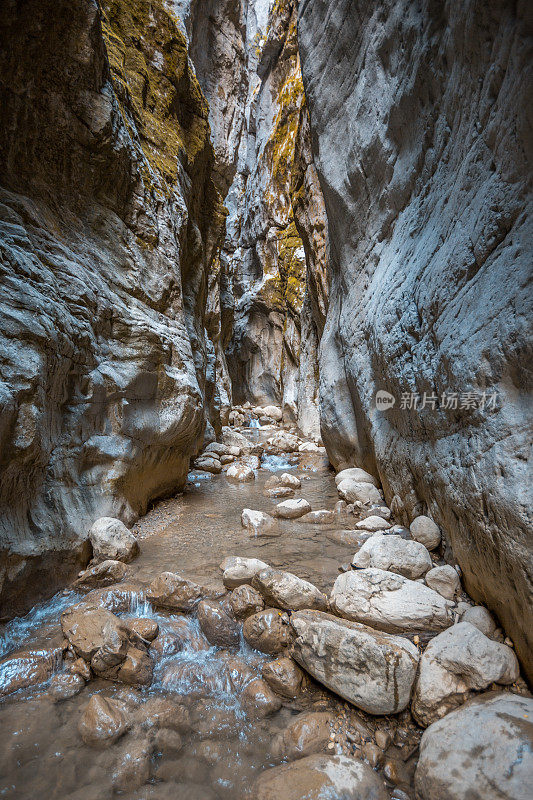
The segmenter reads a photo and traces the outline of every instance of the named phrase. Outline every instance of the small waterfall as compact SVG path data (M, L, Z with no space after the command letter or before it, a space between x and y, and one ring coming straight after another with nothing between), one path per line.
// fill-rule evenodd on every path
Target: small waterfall
M249 428L258 429L262 428L258 420L254 418L251 418L248 425Z

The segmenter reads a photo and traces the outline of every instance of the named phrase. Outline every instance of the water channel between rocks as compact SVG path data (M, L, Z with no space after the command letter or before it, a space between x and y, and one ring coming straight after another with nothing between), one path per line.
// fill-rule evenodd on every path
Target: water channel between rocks
M267 657L252 650L243 640L237 653L222 652L205 641L194 615L156 611L133 594L122 616L155 618L163 632L180 620L185 627L185 645L177 652L150 653L156 662L151 688L139 689L92 679L79 694L63 702L55 702L46 684L14 693L0 704L0 797L21 800L64 798L71 800L100 800L116 793L126 798L168 798L198 800L250 797L253 780L259 771L278 762L271 754L271 740L303 706L288 701L273 715L263 719L244 709L234 685L260 670ZM130 566L131 580L146 584L163 571L177 572L204 584L221 584L220 562L228 555L255 557L296 574L329 592L340 565L353 555L354 546L339 544L337 533L351 524L340 515L332 525L315 525L298 521L281 521L281 536L253 538L240 524L241 510L246 507L270 512L277 501L263 495L264 482L276 471L295 471L303 481L298 495L308 500L313 509L332 508L338 498L333 476L323 455L304 454L264 457L254 482L235 484L222 475L191 472L185 493L160 503L135 525L141 549L140 555ZM11 651L45 651L55 671L61 670L61 642L60 613L83 596L73 592L56 596L21 620L14 620L5 628L2 657ZM96 693L122 700L131 730L114 744L99 748L85 746L78 731L78 722L91 696ZM305 710L335 709L341 714L344 705L315 686ZM159 718L168 713L173 720L185 715L188 722L174 726L179 735L173 743L155 735ZM251 440L266 438L263 431L248 431Z

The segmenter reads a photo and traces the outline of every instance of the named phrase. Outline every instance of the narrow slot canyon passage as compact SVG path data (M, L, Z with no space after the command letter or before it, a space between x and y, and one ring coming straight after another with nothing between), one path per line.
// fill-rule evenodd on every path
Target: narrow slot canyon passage
M532 78L533 20L527 4L508 0L448 2L398 0L4 0L0 13L0 797L9 800L506 800L529 799L533 768L533 531L531 515Z

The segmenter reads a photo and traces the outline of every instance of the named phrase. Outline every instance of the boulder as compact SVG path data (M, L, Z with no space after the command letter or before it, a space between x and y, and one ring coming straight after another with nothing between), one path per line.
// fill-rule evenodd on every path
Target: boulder
M96 654L100 652L100 661L107 654L109 665L115 665L123 661L130 643L139 640L127 625L112 613L103 608L97 608L90 605L78 604L66 610L61 617L61 625L64 635L76 654L87 661L91 661Z
M268 478L267 479L264 484L264 488L266 492L266 490L282 486L281 480L281 476L275 473Z
M441 595L449 600L453 600L455 596L460 590L460 580L456 570L450 565L444 565L435 567L429 570L425 576L426 584Z
M93 549L93 556L98 561L114 560L129 562L139 553L139 546L135 537L127 527L118 519L107 517L101 517L94 522L89 532L89 536Z
M316 444L312 442L304 442L298 446L298 451L302 453L320 453L324 451L324 449L320 447Z
M111 776L113 786L117 792L133 792L147 782L150 776L150 761L152 746L150 742L146 739L138 740L128 741L118 754L117 760Z
M164 572L153 580L147 591L147 599L157 607L171 610L190 611L196 606L200 599L207 597L216 597L220 593L215 589L199 585L194 582L175 573L169 572Z
M154 620L143 618L136 618L127 620L128 627L138 636L146 642L151 642L158 636L159 630L159 624Z
M234 463L227 469L226 475L228 479L238 482L250 482L255 480L255 471L245 464L239 463Z
M295 635L291 649L291 656L317 680L334 692L364 711L374 714L395 714L408 706L419 658L418 649L407 639L377 631L359 623L349 622L318 611L302 611L291 615L291 627Z
M332 608L342 617L360 622L390 633L426 631L442 631L454 622L453 604L426 586L397 574L380 569L370 568L348 572L338 576L334 584L330 600Z
M159 656L167 656L172 655L186 648L187 650L198 651L209 649L209 644L207 640L201 632L197 632L196 626L192 625L190 620L185 617L176 617L178 618L167 619L160 624L160 630L158 635L152 644L151 651L156 653Z
M262 415L263 415L279 423L282 419L282 412L280 408L275 406L267 406L262 409Z
M53 650L25 650L12 653L0 662L0 698L5 697L19 690L31 687L45 682L53 675L58 661L62 655L61 650L58 648Z
M232 452L231 447L239 448L240 452L245 452L249 451L250 443L248 439L242 434L227 427L222 427L222 439L224 444L228 445L230 454Z
M271 655L277 655L285 650L289 642L288 615L282 613L277 609L266 609L249 617L244 621L242 630L244 638L250 646L259 651Z
M274 516L284 519L296 519L311 511L311 506L308 501L302 498L290 499L280 503L274 508Z
M228 600L229 605L233 614L236 619L245 619L251 615L264 609L264 601L260 593L250 585L246 584L242 584L234 589L231 593Z
M222 469L222 465L220 459L216 458L213 453L212 457L203 456L194 461L194 469L207 472L213 474L217 474L221 473Z
M116 700L95 694L91 698L80 719L78 726L78 730L84 742L92 746L106 746L118 740L128 730L129 726L126 716L124 704Z
M345 478L337 485L337 489L342 499L349 503L361 502L363 504L378 503L382 500L381 492L371 483L355 481L351 478Z
M280 481L282 485L295 489L301 488L301 479L295 475L290 473L285 472L280 475Z
M415 579L423 575L433 567L429 552L421 543L410 540L405 540L396 535L385 535L378 533L366 540L360 549L354 556L352 563L358 569L375 568L400 574L406 578Z
M495 620L487 609L483 606L473 606L466 609L461 616L461 621L468 622L478 628L487 637L492 638L497 626Z
M145 650L133 647L130 647L127 651L125 659L120 664L117 668L99 671L95 669L95 657L91 662L91 666L95 672L108 679L117 680L132 686L147 686L151 685L153 676L153 661Z
M492 641L479 630L468 622L460 622L441 633L430 641L420 660L420 668L416 683L412 707L412 712L416 720L424 727L429 725L466 701L472 693L489 687L491 683L511 684L519 677L518 662L513 650L505 645Z
M281 534L278 524L273 518L264 512L246 508L242 510L241 521L242 526L246 528L249 533L254 536L277 536Z
M244 584L251 584L254 576L262 570L269 568L267 563L255 558L244 558L233 556L225 559L219 566L223 571L223 582L226 588L233 589Z
M291 658L283 657L267 663L263 668L262 673L263 678L274 692L287 698L294 699L299 695L305 682L305 674L302 670Z
M355 468L349 468L342 470L335 475L335 482L338 487L341 482L347 478L359 483L368 483L372 484L379 489L380 484L377 478L376 478L369 473L362 469L354 467Z
M356 528L362 528L369 531L375 532L389 529L392 525L390 523L381 517L374 514L366 516L360 521L356 523Z
M204 456L209 453L215 454L221 457L230 453L228 445L224 443L216 442L211 442L205 449L202 455Z
M266 441L275 450L286 453L295 452L298 450L299 445L299 441L297 437L285 431L280 431Z
M274 737L271 747L272 753L276 759L292 761L317 753L326 751L332 729L332 723L335 718L333 714L326 712L310 712L300 714L281 732Z
M510 693L490 693L477 700L473 700L428 727L421 739L420 754L415 775L416 796L422 800L471 800L476 797L485 800L528 800L531 796L531 777L533 773L533 700Z
M215 601L205 600L201 600L197 607L197 617L201 629L208 641L213 645L224 648L233 647L238 647L240 640L240 630L239 626L227 613L220 604Z
M326 596L311 583L296 576L291 573L278 570L269 567L255 574L252 580L252 585L263 597L267 605L287 610L313 609L324 610L328 609L328 602Z
M280 709L282 704L280 698L271 689L265 681L260 678L255 678L245 686L240 696L243 703L249 714L255 717L265 717L274 713Z
M336 516L334 511L329 510L325 509L321 509L313 511L306 514L302 517L302 522L305 522L313 524L326 524L330 523L334 521Z
M108 559L97 564L82 572L73 583L73 588L80 591L89 590L105 587L123 581L128 573L128 568L123 562L118 560Z
M383 779L376 774L369 765L350 757L342 756L311 755L293 762L266 770L259 777L253 786L253 797L257 800L310 800L366 800L388 800L388 794L385 789Z
M390 521L391 517L391 510L386 506L381 504L379 505L373 505L369 508L360 510L359 515L361 520L373 516L377 516L381 519L388 521Z
M50 693L56 702L69 699L78 694L85 687L85 680L80 674L74 673L58 673L51 678L50 685Z
M266 489L265 490L265 494L272 498L286 498L293 497L295 493L291 487L287 486L280 485Z
M439 528L433 520L426 516L422 515L415 518L410 525L410 532L413 539L424 544L428 550L433 550L440 544L441 538L441 533Z

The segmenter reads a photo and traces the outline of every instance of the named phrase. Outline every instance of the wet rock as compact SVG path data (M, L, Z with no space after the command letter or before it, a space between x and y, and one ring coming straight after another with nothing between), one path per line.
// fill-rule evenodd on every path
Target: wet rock
M251 615L264 609L264 601L260 593L250 585L246 584L242 584L232 591L228 601L233 614L236 619L245 619Z
M275 486L277 487L270 488L265 491L266 495L272 498L277 498L284 497L286 498L293 497L295 493L291 487L285 486Z
M85 606L90 605L104 608L113 613L126 613L131 611L132 607L138 604L142 604L146 598L146 591L143 587L136 583L127 581L104 588L92 590L85 598L80 605Z
M211 766L221 762L225 758L227 758L227 746L219 741L208 739L198 743L194 749L194 755L198 758L204 761Z
M127 652L125 658L118 668L117 672L110 671L106 672L102 671L98 673L104 677L113 678L129 685L136 686L148 686L152 683L153 673L153 664L152 660L146 651L134 647L130 647ZM91 665L94 670L94 658Z
M238 482L250 482L255 480L255 475L254 470L245 464L234 463L227 469L226 475L228 479Z
M405 540L396 535L385 535L379 533L366 540L351 562L356 567L361 569L370 567L397 573L407 578L416 579L432 569L432 562L429 552L421 543L410 540Z
M384 751L388 748L391 743L392 739L391 735L389 732L382 729L377 729L375 733L375 740L377 745L380 749Z
M362 528L373 532L385 530L389 529L391 527L390 523L381 517L374 514L367 516L362 520L356 523L356 528Z
M120 792L130 792L137 789L148 781L150 776L150 766L151 744L146 740L136 741L134 740L123 747L119 755L114 769L112 773L112 783L114 788Z
M280 733L274 737L271 748L274 758L292 761L326 751L332 729L331 724L335 716L327 712L312 712L300 714Z
M82 604L68 609L61 615L61 626L65 636L76 653L87 661L91 661L94 656L99 652L103 658L104 653L109 653L109 665L117 664L124 659L129 644L136 641L135 636L125 623L109 611L88 606Z
M89 532L89 536L93 549L93 557L98 560L116 560L126 562L130 561L139 553L139 546L135 537L127 527L118 519L107 517L101 517L95 521Z
M387 758L383 765L383 773L387 780L398 786L410 787L412 774L411 773L404 762L399 758Z
M150 698L139 707L134 718L136 723L141 725L143 730L158 730L162 728L169 729L182 734L188 733L191 729L191 725L189 712L185 706L166 697L156 697Z
M142 639L148 642L152 642L158 635L159 631L159 624L154 620L143 618L139 618L137 619L130 619L127 623L130 629L138 636Z
M349 757L339 756L312 755L286 765L269 769L262 773L254 785L253 796L258 800L303 800L323 800L330 797L345 800L387 800L388 796L383 781L368 765Z
M330 510L322 509L312 511L306 514L302 517L302 522L306 522L314 524L326 524L335 521L335 512Z
M361 502L363 504L378 503L382 500L381 492L371 483L355 481L353 478L345 478L337 485L337 489L342 499L349 503Z
M511 800L529 800L533 770L533 700L509 693L490 694L478 700L473 700L434 723L424 732L420 745L420 754L415 776L416 794L422 800L470 800L474 797L485 798L505 798Z
M295 634L291 649L291 656L315 678L334 692L363 710L373 714L384 714L397 713L408 705L419 659L418 650L409 640L374 630L363 625L339 619L329 614L313 611L302 611L291 615L291 627Z
M50 678L54 672L57 665L61 658L61 650L28 650L18 652L7 657L0 662L0 697L5 697L15 692L44 682Z
M243 635L248 644L255 649L270 655L276 655L282 652L287 646L289 641L288 616L275 609L266 609L247 618L243 624Z
M86 744L93 746L105 746L118 740L130 728L126 717L124 704L117 701L100 695L93 695L85 709L78 724L79 733Z
M435 567L429 570L425 576L426 584L441 595L449 600L453 600L455 596L460 590L460 579L455 569L450 565L444 565Z
M220 460L214 457L201 457L194 462L194 469L201 471L207 472L213 474L220 474L222 470L222 466Z
M81 591L104 587L116 583L123 581L128 573L128 569L122 561L116 560L108 559L84 571L73 583L73 588Z
M269 565L258 559L252 558L228 557L219 565L223 572L223 583L228 589L233 589L244 584L251 584L254 576L261 571L269 567Z
M495 620L487 609L482 606L472 606L465 610L461 617L461 621L470 623L480 630L485 636L492 638L497 626Z
M327 597L312 584L288 572L273 569L269 567L257 573L252 580L252 586L261 593L267 605L288 610L312 609L325 610L328 606Z
M293 474L285 472L281 474L279 479L282 485L295 489L301 488L301 482L300 478Z
M358 483L368 483L372 484L379 489L379 480L364 470L359 468L354 467L342 470L335 475L335 482L338 487L341 482L346 479L352 480Z
M243 527L247 529L250 534L256 536L275 536L280 535L280 531L278 525L274 519L266 513L260 511L244 508L241 517L241 523Z
M441 533L439 528L431 518L422 515L415 518L410 525L410 532L413 539L421 543L429 550L433 550L440 544L441 538Z
M147 599L157 607L172 610L191 611L197 604L200 599L207 597L215 597L219 595L218 591L209 587L201 586L190 580L172 572L164 572L150 584L147 593Z
M266 490L282 486L281 479L280 475L275 473L268 478L267 479L264 484L264 489Z
M364 758L370 765L374 769L378 767L383 763L384 757L383 751L376 745L371 742L367 742L362 745L361 751Z
M240 693L249 682L257 677L256 673L248 663L244 659L240 658L236 655L231 655L225 652L217 654L216 658L224 664L225 674L228 675L232 687L235 692Z
M194 707L193 718L193 728L199 739L229 739L236 738L242 730L242 711L236 706L218 705L212 700L205 700L201 699Z
M423 726L427 726L466 701L474 690L482 690L494 683L511 684L519 677L518 661L512 649L503 644L492 641L474 626L467 622L460 622L432 639L421 657L419 673L416 683L412 707L413 716Z
M185 648L197 651L205 650L209 648L209 644L203 635L198 633L191 625L188 619L184 617L180 618L170 619L161 624L159 634L153 642L150 650L160 656L166 656L175 654Z
M154 738L154 744L156 749L164 755L175 755L181 751L183 747L183 741L181 735L176 731L170 728L159 728L156 732Z
M311 511L311 507L307 500L301 498L296 499L290 499L278 504L274 510L274 516L284 519L296 519Z
M428 587L397 574L379 569L370 568L348 572L338 576L334 584L330 600L332 606L339 615L391 633L400 633L410 631L440 631L450 626L454 622L453 604Z
M50 692L53 698L57 701L63 701L75 696L85 687L85 680L81 675L74 673L60 673L53 676L50 683Z
M281 699L272 690L266 682L259 677L247 683L241 694L241 699L249 714L253 716L262 718L270 715L281 709Z
M263 668L262 673L263 678L268 684L273 691L282 696L291 699L296 698L301 692L305 683L305 674L301 668L290 658L283 657L267 663Z
M210 643L219 647L235 647L239 645L240 637L240 627L226 612L220 604L214 601L207 600L203 600L198 604L197 611L197 617L202 631Z
M91 676L91 672L89 664L82 658L79 658L74 660L70 666L70 673L81 676L85 681L90 680Z

